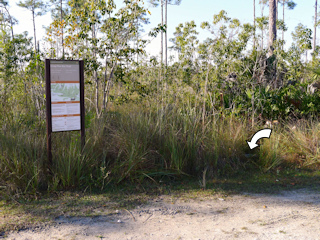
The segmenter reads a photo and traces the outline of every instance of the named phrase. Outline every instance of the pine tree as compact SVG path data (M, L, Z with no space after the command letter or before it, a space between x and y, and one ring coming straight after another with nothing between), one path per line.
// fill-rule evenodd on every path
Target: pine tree
M35 53L37 50L37 45L36 32L35 19L37 16L41 16L45 14L47 11L47 7L46 3L41 0L28 0L22 1L20 0L18 4L17 5L30 11L31 11L32 15L33 24L34 34L34 43Z

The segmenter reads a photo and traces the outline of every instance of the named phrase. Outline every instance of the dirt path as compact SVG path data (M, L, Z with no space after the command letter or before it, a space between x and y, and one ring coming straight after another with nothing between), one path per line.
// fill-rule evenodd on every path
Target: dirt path
M145 205L136 208L129 211L125 209L120 210L110 215L91 218L78 217L68 218L62 216L56 219L56 225L37 229L30 229L10 234L7 239L113 239L153 239L202 239L269 239L320 239L320 193L303 189L296 191L287 191L277 195L255 194L248 194L244 193L240 195L213 197L209 199L197 200L179 200L173 203L167 200L171 197L165 196L159 197Z

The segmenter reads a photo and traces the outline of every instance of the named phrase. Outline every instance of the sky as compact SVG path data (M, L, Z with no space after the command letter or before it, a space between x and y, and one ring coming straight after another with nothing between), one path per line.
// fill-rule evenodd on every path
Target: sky
M168 5L168 40L173 37L174 30L178 24L187 22L194 20L197 26L197 31L199 32L198 39L201 41L211 36L206 30L202 30L200 27L201 22L205 21L212 22L214 14L218 14L221 10L225 10L229 17L239 19L241 23L253 23L253 0L182 0L180 6ZM314 0L294 0L298 4L294 10L285 10L285 21L289 30L285 33L286 47L290 46L292 42L291 31L292 33L299 22L313 30ZM146 6L150 12L149 18L150 24L144 26L144 38L147 38L151 40L146 49L148 54L155 56L159 55L160 51L160 36L154 39L148 38L148 32L153 28L157 26L161 21L160 6L156 7L151 7L147 0L144 0ZM29 36L33 36L33 29L31 12L21 8L16 5L20 0L9 0L9 12L20 22L14 28L14 33L21 33L24 31L29 31ZM46 34L43 26L48 26L52 20L49 12L44 16L36 17L37 39L42 40ZM261 9L259 4L259 0L256 0L256 17L261 17ZM268 16L268 7L265 7L263 15ZM117 6L120 6L123 1L121 0L115 0ZM282 19L282 6L279 10L279 18ZM278 36L281 36L281 32L278 32ZM320 40L320 30L318 36ZM170 46L171 42L168 42L168 46ZM175 55L172 51L171 55Z

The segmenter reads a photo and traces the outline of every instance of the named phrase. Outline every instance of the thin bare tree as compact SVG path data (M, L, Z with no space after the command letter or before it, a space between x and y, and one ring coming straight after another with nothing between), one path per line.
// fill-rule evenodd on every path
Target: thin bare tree
M264 17L264 9L268 2L268 0L259 0L261 11L261 19L265 18ZM261 37L261 50L265 49L264 48L264 26L262 22Z
M167 68L167 10L168 0L165 0L165 24L166 28L165 35L165 42L164 40L165 46L165 65Z
M253 15L254 19L254 34L253 45L253 49L257 48L256 47L256 20L255 5L255 1L257 0L253 0L253 13L254 17Z
M61 29L61 36L62 52L62 59L64 59L64 54L65 56L64 49L64 29L63 14L63 5L62 1L64 0L60 0L60 13Z
M314 30L313 45L313 51L315 51L316 45L316 37L317 21L317 0L315 0L315 9L314 24Z

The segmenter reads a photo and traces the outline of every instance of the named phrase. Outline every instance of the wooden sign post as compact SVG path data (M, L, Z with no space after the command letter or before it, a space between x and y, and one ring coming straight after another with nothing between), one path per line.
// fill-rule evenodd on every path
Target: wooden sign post
M80 130L81 134L81 149L83 150L85 143L85 126L84 91L84 64L83 60L78 61L76 60L57 60L45 59L45 66L46 88L47 135L47 147L48 161L51 167L52 165L52 155L51 138L52 132L73 131Z

